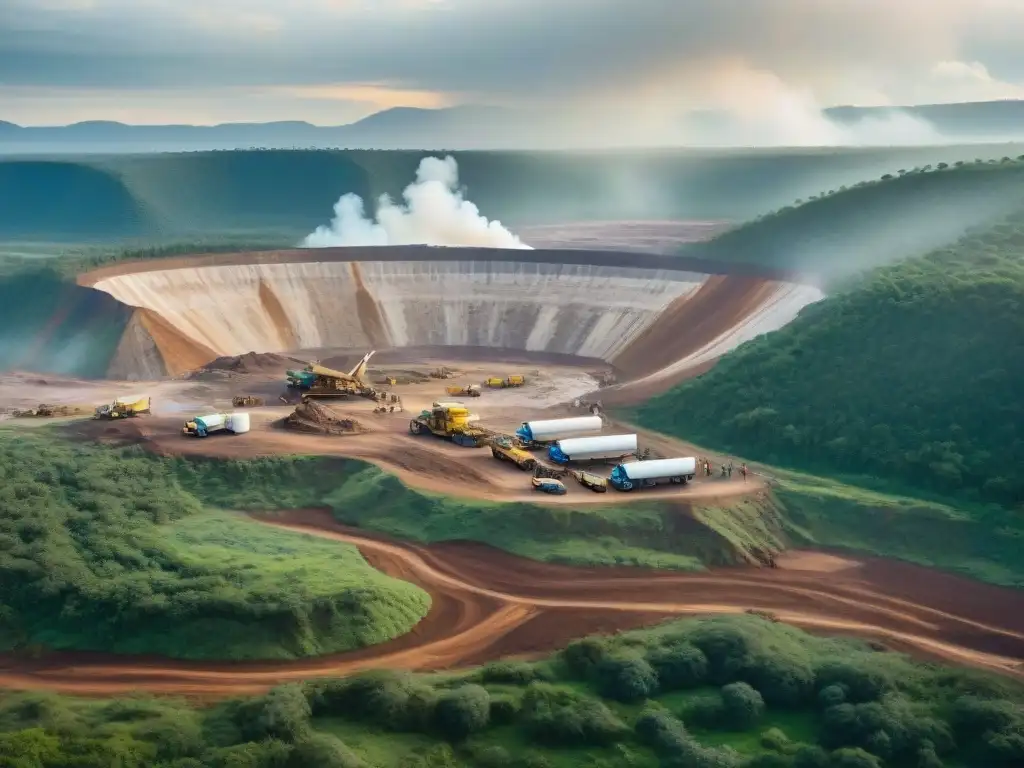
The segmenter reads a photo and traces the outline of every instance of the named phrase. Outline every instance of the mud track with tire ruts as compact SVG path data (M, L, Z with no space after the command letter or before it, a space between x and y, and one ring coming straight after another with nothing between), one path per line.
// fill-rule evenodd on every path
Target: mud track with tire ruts
M10 688L45 689L80 695L110 695L135 691L215 697L254 693L283 682L325 676L339 676L370 668L432 670L464 667L499 658L548 652L586 634L639 627L675 616L732 613L754 609L812 631L872 638L891 648L930 658L965 664L1024 679L1024 614L1020 610L1020 593L893 561L870 558L848 560L818 553L791 554L774 570L717 569L702 573L679 573L617 568L574 568L525 560L480 544L454 543L424 546L392 542L336 524L326 511L294 511L261 521L268 526L356 544L370 563L387 574L422 586L433 598L430 612L411 632L392 641L353 652L294 662L239 663L193 662L87 653L54 653L35 660L9 654L0 657L0 685Z

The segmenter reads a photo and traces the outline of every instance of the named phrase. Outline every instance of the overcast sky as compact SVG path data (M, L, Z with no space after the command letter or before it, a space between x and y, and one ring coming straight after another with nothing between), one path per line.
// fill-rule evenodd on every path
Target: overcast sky
M235 121L304 120L323 125L342 124L391 106L438 106L460 103L621 108L651 119L695 108L784 111L837 104L902 104L1024 97L1024 0L0 0L0 118L33 126L103 118L133 123L211 123Z

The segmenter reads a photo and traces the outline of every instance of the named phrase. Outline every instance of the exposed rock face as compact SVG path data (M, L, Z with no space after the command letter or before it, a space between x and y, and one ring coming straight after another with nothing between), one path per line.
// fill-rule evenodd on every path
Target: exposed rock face
M211 256L123 265L82 276L81 281L137 310L115 355L116 371L144 376L161 369L172 375L204 365L214 358L321 348L484 347L573 355L610 361L632 378L651 377L713 359L738 344L787 323L805 305L822 297L818 290L724 265L699 264L678 257L591 251L510 251L476 248L411 247L324 249Z

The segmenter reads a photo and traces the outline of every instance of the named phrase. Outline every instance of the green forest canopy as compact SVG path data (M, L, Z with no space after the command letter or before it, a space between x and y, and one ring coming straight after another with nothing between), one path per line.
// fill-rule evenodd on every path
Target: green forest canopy
M49 647L200 658L295 658L357 648L404 634L429 610L429 596L417 587L388 577L369 566L354 547L265 529L240 517L208 511L210 506L272 508L303 500L307 491L327 492L331 475L304 473L302 459L269 459L254 463L163 460L142 453L140 448L112 449L68 443L44 428L29 433L0 430L0 647Z
M971 228L988 226L1024 208L1024 156L996 161L941 163L886 173L879 178L823 192L737 226L707 242L683 245L681 253L719 261L735 261L795 270L824 282L853 275L867 269L922 255L956 241Z
M577 641L555 656L542 662L499 662L455 674L422 676L385 669L342 679L288 684L257 697L193 709L181 700L141 697L84 701L37 693L0 693L0 765L33 768L376 768L933 768L972 766L1012 768L1024 761L1024 694L1019 685L970 671L913 663L899 654L874 650L861 642L819 638L754 615L678 621L647 631Z
M640 423L763 461L826 473L880 477L921 491L1016 506L1024 502L1024 260L1024 216L1018 215L925 257L875 271L849 289L805 309L795 321L779 331L755 339L724 357L712 371L646 403L637 413Z

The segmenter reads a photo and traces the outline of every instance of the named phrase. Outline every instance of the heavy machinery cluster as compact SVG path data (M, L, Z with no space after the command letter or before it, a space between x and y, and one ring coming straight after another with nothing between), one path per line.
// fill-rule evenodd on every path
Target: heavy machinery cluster
M439 401L410 421L409 430L413 435L430 435L452 440L455 444L466 447L489 447L494 459L511 463L520 469L533 473L532 488L547 493L562 494L567 492L561 478L571 476L584 487L597 492L606 492L608 484L618 490L626 492L663 483L685 484L695 477L697 460L693 457L649 460L647 451L639 453L636 434L600 435L605 423L600 416L591 416L524 422L513 436L485 428L463 403L454 401ZM601 464L614 464L608 478L582 467ZM545 451L547 461L538 458L534 451Z

